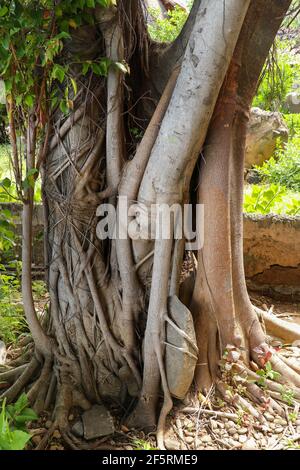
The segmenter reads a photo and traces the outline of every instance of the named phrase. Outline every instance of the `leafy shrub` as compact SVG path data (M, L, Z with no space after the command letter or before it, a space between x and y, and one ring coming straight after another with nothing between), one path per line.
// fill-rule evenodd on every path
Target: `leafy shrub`
M253 106L261 108L265 110L287 112L284 104L287 94L292 91L292 87L294 83L299 82L300 78L300 64L293 54L288 52L290 45L283 41L281 43L277 41L270 55L262 74L260 85L253 103Z
M161 18L161 14L159 9L151 8L149 9L149 13L151 17L152 21L149 25L149 31L150 35L155 41L160 42L171 42L175 40L179 34L187 18L187 12L177 6L168 12L166 18Z
M18 202L18 198L15 181L10 158L11 148L9 144L0 145L0 202ZM29 173L22 183L24 189L27 185L35 186L35 192L34 199L36 203L41 202L41 181L39 177L35 182L34 180L34 174L33 173L37 171L34 169L32 174ZM25 165L23 169L25 175Z
M1 271L0 278L0 338L7 344L15 343L21 334L29 332L25 318L20 296L20 285L19 276L6 273L4 266L0 266ZM14 269L19 268L18 264L16 262L13 267Z
M22 394L15 404L7 405L4 398L0 415L0 450L23 450L28 442L31 438L31 436L27 431L26 424L39 418L36 414L29 406L26 394Z
M0 209L0 254L9 250L15 245L14 241L15 237L14 230L13 232L14 226L13 217L10 211L5 209Z
M300 214L300 193L293 192L282 186L274 184L269 185L251 185L245 188L244 201L244 211L248 213L254 213L267 214L271 213L278 214L283 214L295 216Z
M289 129L289 134L290 138L292 138L298 135L299 137L300 135L300 114L284 114L284 119Z
M256 169L266 182L278 184L295 191L300 191L300 137L295 137L281 148L280 147L276 150L275 157L273 157L268 161L264 163L261 167L256 167Z

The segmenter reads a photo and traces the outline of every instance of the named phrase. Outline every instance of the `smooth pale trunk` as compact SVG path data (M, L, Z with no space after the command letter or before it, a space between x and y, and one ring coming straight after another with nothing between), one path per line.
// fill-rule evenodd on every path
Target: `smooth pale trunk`
M139 192L139 202L155 202L159 194L167 194L171 200L182 199L186 181L190 176L204 141L215 104L232 56L250 1L230 0L224 2L220 0L203 0L200 5L173 95L151 155Z

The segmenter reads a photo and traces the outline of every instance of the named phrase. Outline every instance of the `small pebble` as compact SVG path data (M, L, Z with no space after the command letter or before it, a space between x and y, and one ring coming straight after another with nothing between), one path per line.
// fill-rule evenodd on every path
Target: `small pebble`
M211 443L212 439L210 435L206 435L201 438L202 443Z
M188 444L192 444L194 441L194 437L192 436L187 436L185 439L186 443ZM203 442L203 439L202 440Z
M256 440L255 442L254 438L249 438L244 444L243 443L242 450L253 450L257 449L258 446L257 445Z
M178 450L180 446L179 447L179 442L174 439L168 438L166 438L165 441L166 448L169 450Z
M284 428L281 426L279 426L275 428L274 433L279 434L283 432Z
M245 435L240 435L239 437L239 441L242 445L243 444L248 440L248 437Z
M240 427L242 428L238 428L237 432L239 435L243 435L248 433L248 429L244 427Z
M236 429L235 428L231 428L229 429L228 430L228 434L232 436L236 433Z
M216 430L218 426L218 423L216 421L212 420L210 422L212 430Z
M273 422L275 418L274 417L271 413L267 412L266 413L265 411L264 416L269 422Z

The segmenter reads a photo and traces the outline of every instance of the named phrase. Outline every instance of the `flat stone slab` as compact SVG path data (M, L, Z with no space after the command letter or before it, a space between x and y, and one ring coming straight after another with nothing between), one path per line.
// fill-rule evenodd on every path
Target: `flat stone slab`
M186 339L176 331L173 326L168 323L166 324L167 342L165 358L167 378L170 392L175 398L183 399L187 393L192 383L197 362L197 354L194 349ZM179 300L177 296L171 296L168 300L168 311L170 319L196 344L196 338L193 319L191 313L187 307Z
M112 416L106 408L102 405L96 405L87 411L83 413L82 418L84 438L87 440L90 440L110 435L115 432L115 428Z

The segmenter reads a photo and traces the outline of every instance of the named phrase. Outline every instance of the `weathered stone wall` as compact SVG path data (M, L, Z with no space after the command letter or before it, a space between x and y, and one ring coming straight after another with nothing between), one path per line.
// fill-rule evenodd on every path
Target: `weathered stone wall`
M246 277L249 288L267 294L289 297L296 301L300 300L300 217L286 217L270 215L254 215L246 214L244 218L244 256ZM41 206L36 206L34 212L34 231L33 262L35 270L42 271L44 263L43 254L43 210ZM14 216L18 236L17 249L20 256L21 240L21 222L20 218L21 206L17 204L0 204L10 210Z
M269 215L248 215L244 215L244 249L245 269L249 287L255 290L259 290L266 294L285 296L296 301L300 299L300 217L293 217Z

